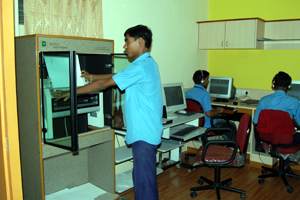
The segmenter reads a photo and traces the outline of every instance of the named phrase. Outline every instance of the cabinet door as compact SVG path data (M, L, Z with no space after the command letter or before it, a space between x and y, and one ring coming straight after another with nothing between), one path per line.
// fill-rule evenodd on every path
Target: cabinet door
M118 87L115 87L113 91L113 97L112 116L113 121L112 122L111 127L115 129L122 129L126 130L125 108L125 91L120 91ZM128 58L126 54L115 54L113 55L114 69L114 73L117 73L128 67L128 66L134 61L129 58Z
M70 150L74 152L78 151L78 128L77 109L76 76L76 51L72 51L68 52L39 52L41 92L42 124L44 143ZM68 101L64 101L64 99L55 100L55 96L53 93L57 90L64 90L70 92L70 97Z
M256 39L257 33L256 35L257 28L256 24L257 20L253 19L254 20L247 20L227 21L226 23L225 48L235 49L236 48L256 48L256 43L257 37Z
M199 23L198 28L198 48L201 49L224 49L225 31L225 22L207 22L203 23Z

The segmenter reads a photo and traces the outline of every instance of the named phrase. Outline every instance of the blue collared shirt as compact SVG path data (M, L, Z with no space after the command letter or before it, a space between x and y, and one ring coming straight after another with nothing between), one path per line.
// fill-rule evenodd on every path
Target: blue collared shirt
M276 90L275 93L268 95L264 97L260 100L255 113L253 120L254 123L257 123L260 112L265 109L280 110L285 111L289 113L292 119L295 119L298 124L300 124L300 105L299 101L295 98L288 95L285 91L281 90Z
M161 143L161 137L163 128L162 121L163 103L160 76L158 66L154 59L153 59L148 51L136 59L126 68L112 77L117 85L121 90L125 90L125 114L127 126L127 132L125 139L128 145L141 140L153 145L157 145Z
M195 84L193 88L185 92L185 95L186 99L193 99L201 103L202 107L203 107L204 113L208 111L212 110L211 101L210 96L206 89L201 85L197 84ZM210 128L211 126L210 120L211 118L206 116L206 113L205 115L205 122L204 127L206 128ZM217 119L213 122L216 123Z

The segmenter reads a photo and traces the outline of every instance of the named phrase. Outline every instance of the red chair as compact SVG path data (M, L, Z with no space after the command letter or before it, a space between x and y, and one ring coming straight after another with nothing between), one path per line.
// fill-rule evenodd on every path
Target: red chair
M216 190L218 200L221 199L220 194L220 189L229 191L239 193L241 194L241 198L245 199L246 197L245 191L244 191L229 187L231 184L232 178L227 179L223 181L220 181L221 172L221 168L224 167L243 166L246 160L249 137L251 130L251 118L249 114L243 114L239 124L236 137L236 141L230 140L213 140L207 141L208 133L211 131L217 131L221 130L232 131L228 128L211 128L206 130L204 137L203 146L201 146L197 154L195 164L200 165L206 165L211 166L215 168L215 177L214 182L202 176L201 176L197 183L201 185L205 182L209 184L204 186L190 188L190 196L193 198L197 196L196 191L212 189ZM239 148L239 154L237 152Z
M187 107L185 110L189 112L193 112L202 113L204 114L204 111L202 106L201 103L193 99L186 99L186 103ZM229 120L227 116L225 115L219 115L221 116L212 117L211 120L211 124L212 128L214 125L213 123L214 119L219 119L217 118L225 119L227 123L227 127L229 127ZM198 125L199 127L203 127L205 124L205 117L201 117L203 118L199 118ZM185 160L188 161L189 159L189 157L195 157L196 155L195 153L191 153L189 154L185 154ZM182 163L181 166L184 167L191 169L189 170L193 169L193 166L188 164ZM212 132L211 132L208 134L212 136L215 134Z
M191 112L204 113L202 105L198 101L191 99L186 99L186 103L187 107L185 110L189 112ZM203 127L205 123L205 118L203 117L201 118L199 118L198 126L201 127Z
M275 177L281 177L287 188L287 192L292 193L294 189L287 183L286 176L300 179L300 176L294 175L290 167L284 170L284 160L283 156L289 154L294 154L300 150L300 143L290 147L284 147L293 143L295 134L295 130L294 125L289 113L283 111L277 110L262 110L259 115L258 121L255 133L257 142L262 143L262 146L272 157L279 158L279 168L278 170L262 166L262 175L258 176L259 180L259 184L265 184L264 178ZM267 175L267 171L273 172Z

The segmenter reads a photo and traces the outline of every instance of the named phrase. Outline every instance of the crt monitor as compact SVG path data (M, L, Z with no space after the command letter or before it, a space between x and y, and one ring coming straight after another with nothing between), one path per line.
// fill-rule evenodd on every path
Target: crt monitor
M297 98L300 102L300 81L292 81L292 89L288 91L288 94L291 96Z
M166 108L167 119L168 118L175 118L178 116L173 112L186 109L187 105L186 107L185 93L184 90L183 83L171 83L167 84L162 84L162 90L163 102Z
M235 94L235 90L233 86L233 78L231 77L216 77L212 76L210 77L209 78L210 83L209 81L208 87L207 89L210 94L210 97L215 98L217 98L213 101L224 102L228 102L228 100L234 98Z

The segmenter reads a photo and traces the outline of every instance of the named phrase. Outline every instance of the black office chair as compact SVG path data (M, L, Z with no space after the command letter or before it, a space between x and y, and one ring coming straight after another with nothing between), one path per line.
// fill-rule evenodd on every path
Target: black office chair
M187 107L185 110L189 112L193 112L202 113L204 114L204 111L202 106L201 103L193 99L186 99L186 103ZM227 124L227 127L229 127L229 120L227 116L225 115L218 115L220 116L212 117L211 120L211 126L214 127L214 119L225 119ZM203 118L199 118L198 122L198 126L202 128L205 124L205 117L201 117ZM186 163L181 163L181 167L184 167L190 169L188 170L192 170L194 167L195 166ZM190 154L185 154L185 161L189 161L189 157L195 157L196 155L196 153L188 153ZM216 135L212 132L209 133L210 136L214 135ZM194 138L194 140L198 140L198 136L197 138ZM199 137L203 138L203 136L201 136Z
M226 190L231 192L235 192L240 194L242 199L246 199L246 195L245 191L240 190L230 187L232 178L227 179L223 181L220 180L221 174L221 168L225 167L240 166L244 165L246 159L249 137L251 130L251 116L248 114L243 114L238 127L236 141L230 140L214 140L208 141L207 136L208 132L223 129L231 132L230 128L215 128L207 129L204 136L203 146L200 147L196 157L196 161L195 164L202 165L204 164L215 168L215 177L214 181L208 179L202 176L201 176L197 183L201 185L206 181L209 185L202 186L198 187L190 188L190 196L193 198L197 196L196 191L213 189L216 190L218 200L221 199L220 194L220 189ZM239 148L239 154L237 152Z

